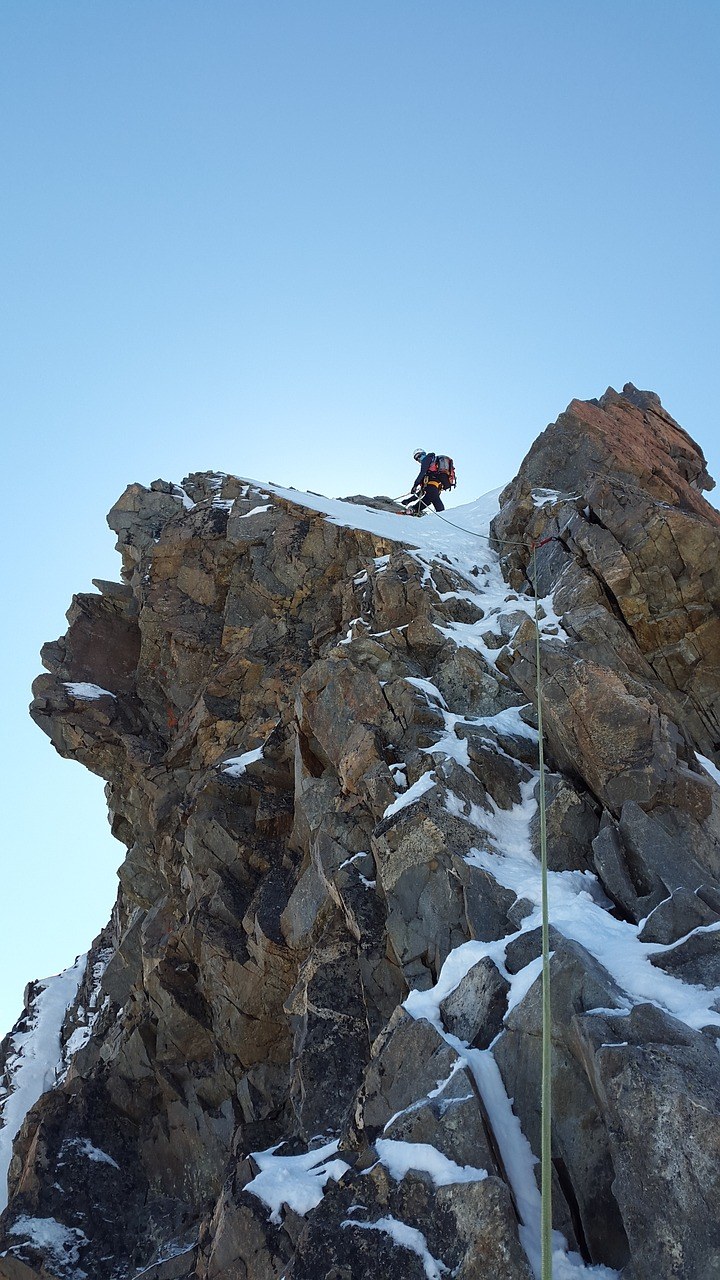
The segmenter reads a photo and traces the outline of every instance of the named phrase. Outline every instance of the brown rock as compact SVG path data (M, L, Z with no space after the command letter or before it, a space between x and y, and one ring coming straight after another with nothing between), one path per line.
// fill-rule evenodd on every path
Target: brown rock
M498 713L514 707L533 725L536 646L523 594L534 576L544 599L542 656L551 869L571 884L595 870L620 916L669 941L652 959L698 985L718 976L712 921L720 904L720 806L716 782L695 754L716 760L720 738L718 516L699 494L709 483L701 453L652 395L629 387L585 404L577 402L538 441L506 495L493 531L513 590L483 618L485 570L424 557L227 475L194 474L182 484L131 485L112 511L125 578L73 601L66 638L45 647L32 714L62 753L105 777L113 831L128 847L116 906L62 1032L66 1053L88 1032L67 1073L32 1107L14 1145L7 1224L26 1214L83 1226L81 1267L89 1275L197 1276L212 1280L382 1276L423 1280L424 1258L373 1227L388 1216L423 1234L430 1255L462 1279L528 1277L511 1191L470 1067L429 1023L412 1020L400 1006L411 988L431 988L450 950L470 938L501 940L514 933L532 906L496 880L505 838L527 859L539 833L528 819L538 744ZM656 1011L627 1015L627 999L588 952L564 940L555 921L553 944L555 1222L588 1260L656 1277L681 1256L688 1277L716 1264L704 1189L682 1168L651 1248L649 1224L662 1198L663 1092L692 1101L678 1110L712 1180L713 1115L716 1065L710 1004L707 1035L669 1026ZM507 978L535 955L536 930L508 942L503 971L487 960L441 1006L447 1025L467 1041L492 1046L525 1133L538 1149L539 1000L535 983L503 1023ZM305 1216L289 1207L276 1225L245 1186L254 1172L249 1154L276 1146L303 1155L309 1138L336 1133L348 1171ZM449 1160L488 1168L486 1180L437 1187L419 1167L397 1181L377 1159L372 1143L382 1132L403 1142L432 1145ZM50 1253L25 1242L17 1265L58 1270ZM0 1047L0 1078L12 1090L12 1037ZM415 801L392 812L395 800L415 785ZM527 544L553 534L532 559ZM649 1135L646 1197L643 1123ZM91 698L68 686L98 685Z

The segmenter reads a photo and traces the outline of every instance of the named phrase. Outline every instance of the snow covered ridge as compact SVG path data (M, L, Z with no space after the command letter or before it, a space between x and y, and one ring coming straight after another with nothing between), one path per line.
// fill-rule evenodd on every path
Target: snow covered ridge
M336 526L369 532L393 542L414 547L434 558L446 558L464 575L469 563L474 566L483 557L489 544L489 524L498 512L498 501L502 486L470 503L449 508L444 514L446 520L460 526L460 530L430 514L419 519L407 517L400 509L396 513L269 483L261 483L242 477L239 495L241 500L255 502L250 510L239 514L241 519L249 519L273 510L270 498L274 495L296 505L324 515ZM192 511L196 506L181 486L175 485L176 497L185 510ZM213 505L222 504L228 511L233 508L234 500L211 498ZM211 485L219 491L227 477L218 473Z
M470 503L449 508L439 516L433 513L419 519L343 500L243 478L239 497L246 501L262 500L248 511L239 514L244 519L272 511L272 504L263 501L273 495L323 515L337 526L371 533L410 549L424 569L426 585L433 586L432 563L443 564L465 579L471 589L465 592L438 593L441 599L464 598L472 602L482 596L484 610L490 615L506 612L508 603L514 603L516 612L534 617L535 599L509 592L500 572L496 555L491 548L490 524L499 512L498 499L504 487L492 490ZM538 601L544 636L565 639L562 627L553 607L551 596ZM465 632L463 624L455 623L448 630L448 638L470 645L489 658L490 652L472 627ZM558 496L554 490L539 491L544 504ZM376 558L376 572L386 569L389 556ZM184 509L192 510L195 506L180 487L176 486L179 495L185 494ZM213 483L219 490L226 477L218 473ZM233 510L234 502L228 499L222 503L228 511Z
M439 557L447 554L452 560L477 562L483 545L487 547L489 540L489 524L499 510L498 499L503 487L491 491L470 503L449 508L443 514L447 520L467 531L465 535L459 530L430 514L420 518L410 518L400 512L396 514L352 503L269 484L266 490L288 501L325 515L337 526L367 531L396 542L413 546Z
M37 982L25 1016L17 1030L10 1034L0 1097L0 1210L7 1205L7 1176L12 1154L12 1144L28 1112L44 1092L54 1087L64 1067L60 1033L67 1010L76 997L79 986L84 976L87 957L83 956L60 975Z

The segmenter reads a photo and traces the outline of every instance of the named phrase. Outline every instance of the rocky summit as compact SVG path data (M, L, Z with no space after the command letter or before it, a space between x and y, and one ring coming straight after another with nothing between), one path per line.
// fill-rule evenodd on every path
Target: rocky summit
M215 473L128 487L108 516L122 559L121 581L73 598L65 637L45 646L30 713L58 750L104 778L112 829L127 848L115 909L90 951L61 976L29 985L23 1015L0 1049L0 1168L9 1193L0 1226L2 1280L533 1280L540 1268L541 901L536 636L539 627L549 877L552 1014L554 1280L717 1280L720 1261L720 515L701 495L712 486L701 451L651 394L629 386L571 406L542 433L505 491L437 516L409 520L384 499L330 500Z

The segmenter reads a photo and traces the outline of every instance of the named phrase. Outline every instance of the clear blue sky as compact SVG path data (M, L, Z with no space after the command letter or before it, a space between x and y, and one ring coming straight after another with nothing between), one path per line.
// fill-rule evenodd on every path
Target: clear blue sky
M4 445L3 862L0 914L0 1035L18 1015L24 982L68 965L109 916L121 848L108 835L101 781L59 758L25 712L42 642L62 634L71 594L120 571L104 515L128 483L215 468L329 493L402 492L413 477L412 448L441 448L456 457L461 503L511 478L535 436L575 397L591 397L628 380L655 390L720 472L717 423L720 7L715 0L571 0L360 0L5 0L0 16L1 320L0 367Z

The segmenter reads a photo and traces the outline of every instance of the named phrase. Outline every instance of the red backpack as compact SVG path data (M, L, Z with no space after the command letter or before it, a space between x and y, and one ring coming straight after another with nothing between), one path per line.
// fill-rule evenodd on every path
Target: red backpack
M456 486L456 481L454 465L452 458L446 455L436 455L434 460L428 468L427 475L440 483L443 490L448 490Z

